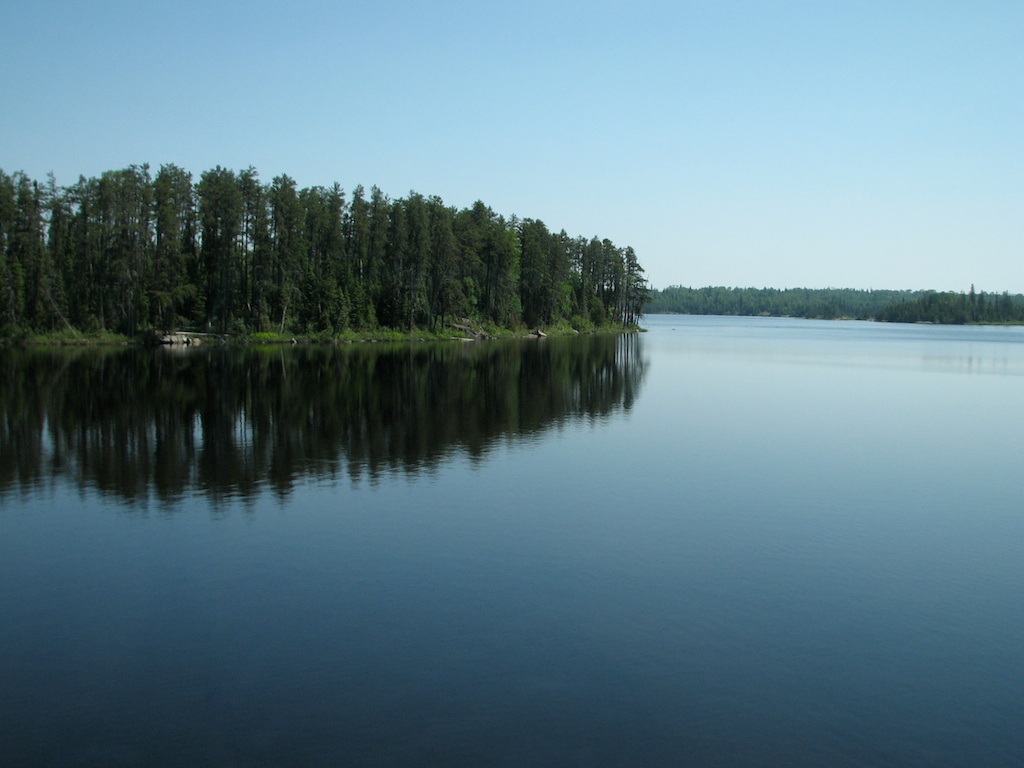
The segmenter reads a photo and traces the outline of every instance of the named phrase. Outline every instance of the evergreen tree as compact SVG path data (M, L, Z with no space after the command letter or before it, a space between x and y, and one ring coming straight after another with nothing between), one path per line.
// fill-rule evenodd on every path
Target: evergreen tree
M426 201L422 195L411 191L409 197L403 202L406 212L407 232L408 242L404 253L406 262L402 271L403 277L401 288L404 317L403 324L405 328L411 329L421 323L429 324L426 290L426 282L431 254L431 239L429 214Z
M624 300L621 321L626 326L636 325L649 299L649 294L646 281L644 277L644 270L640 265L633 247L627 247L624 252L625 278Z
M430 224L430 243L428 289L429 314L431 327L444 324L452 312L465 311L464 300L458 273L458 253L454 230L455 210L444 205L440 198L434 196L428 201Z
M301 318L301 326L312 331L336 331L347 325L349 312L346 288L350 282L350 272L345 250L343 225L344 207L344 196L339 186L335 185L330 190L318 187L302 190L299 195L305 218L307 251L304 261Z
M271 239L274 262L274 292L271 303L274 318L279 318L279 332L284 332L287 322L289 310L295 311L299 296L298 287L301 266L306 246L304 236L302 208L298 195L295 181L286 175L273 178L268 195L271 214Z
M18 183L15 178L0 171L0 329L14 330L22 320L22 310L24 298L24 275L18 255L18 247L20 243L17 198L17 190Z
M55 176L51 173L48 177L45 199L48 220L47 233L47 274L43 288L47 302L64 327L74 330L66 316L68 312L65 285L65 276L71 273L74 255L73 245L72 213L70 208L69 199L64 190L57 186Z
M369 299L374 312L374 321L385 324L390 324L379 316L379 308L389 303L389 297L384 296L389 244L389 232L391 228L391 202L377 186L372 186L371 191L369 209L369 237L365 284Z
M194 281L195 270L189 267L196 257L195 230L195 204L191 174L176 165L170 164L161 167L154 181L155 235L154 271L152 290L152 322L157 327L173 332L180 323L187 323L194 319L198 294Z
M274 280L273 255L270 230L270 216L266 188L260 183L257 171L251 167L239 174L239 185L242 197L242 230L241 234L242 292L245 303L245 323L250 330L263 331L271 327L271 315L270 298L275 291Z
M550 294L553 288L550 272L550 234L542 221L526 219L519 226L520 248L520 297L524 321L531 328L551 321L551 305Z
M236 243L241 227L243 200L237 177L234 172L218 166L203 174L198 187L199 213L202 226L202 260L205 272L206 325L223 333L228 331L235 314L239 278L236 254Z
M353 191L352 200L345 223L345 231L348 256L351 264L351 282L349 293L352 308L350 322L357 327L376 327L376 317L369 289L370 277L370 206L365 198L363 186L359 185Z

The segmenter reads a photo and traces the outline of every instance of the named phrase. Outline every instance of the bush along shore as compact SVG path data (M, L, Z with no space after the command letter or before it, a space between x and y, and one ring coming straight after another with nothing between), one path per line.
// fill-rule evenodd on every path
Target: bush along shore
M42 334L20 333L0 337L0 346L44 347L143 346L195 347L216 345L331 344L443 341L473 342L493 339L565 337L583 334L615 334L645 332L638 324L629 326L611 323L600 326L586 325L581 329L564 322L555 325L529 330L454 324L442 329L431 330L421 329L397 330L384 328L360 331L351 330L337 334L284 334L272 331L232 335L183 330L171 332L143 332L132 337L110 332L82 332L72 329Z

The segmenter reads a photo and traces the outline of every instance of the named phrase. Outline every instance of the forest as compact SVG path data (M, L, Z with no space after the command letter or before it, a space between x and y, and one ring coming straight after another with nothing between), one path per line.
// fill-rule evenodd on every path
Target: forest
M781 316L823 319L845 318L889 322L922 322L948 324L987 323L1024 323L1024 295L977 293L972 285L968 294L953 292L840 289L793 289L709 287L699 288L673 286L660 290L651 290L647 311L653 313L671 313L705 315Z
M21 172L0 173L0 338L52 332L113 332L131 337L148 332L184 330L231 334L278 333L330 337L347 332L379 329L440 331L454 322L501 329L538 328L560 324L581 330L608 325L635 326L647 299L646 279L634 250L597 237L587 238L551 230L541 220L501 216L480 201L462 210L416 192L392 200L374 185L369 192L357 185L348 196L339 185L300 188L285 174L264 183L252 166L239 172L218 166L198 178L175 164L162 165L155 174L143 163L60 187L51 173L43 184Z
M988 294L976 291L972 284L969 293L941 292L928 291L916 298L894 302L880 311L875 319L888 322L927 322L941 324L1024 324L1024 296L1017 294Z

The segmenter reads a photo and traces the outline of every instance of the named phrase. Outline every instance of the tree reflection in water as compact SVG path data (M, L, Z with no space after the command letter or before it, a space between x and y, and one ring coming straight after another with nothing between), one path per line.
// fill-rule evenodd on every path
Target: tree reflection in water
M254 496L266 484L283 496L303 477L378 481L385 472L423 473L459 453L481 461L498 441L518 440L570 422L602 418L631 407L640 391L646 368L639 335L603 335L561 339L496 341L469 344L425 343L245 348L34 350L0 350L0 496L54 482L70 482L133 502L155 497L169 503L198 491L214 498Z

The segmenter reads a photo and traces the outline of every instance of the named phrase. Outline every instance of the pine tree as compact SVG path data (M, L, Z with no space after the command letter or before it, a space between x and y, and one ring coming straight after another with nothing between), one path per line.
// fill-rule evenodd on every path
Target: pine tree
M227 332L235 315L239 279L236 246L241 226L243 200L237 177L234 172L218 166L202 175L198 188L199 212L202 228L201 249L205 283L206 324L222 332Z

